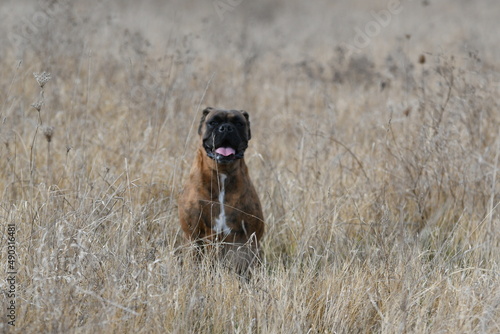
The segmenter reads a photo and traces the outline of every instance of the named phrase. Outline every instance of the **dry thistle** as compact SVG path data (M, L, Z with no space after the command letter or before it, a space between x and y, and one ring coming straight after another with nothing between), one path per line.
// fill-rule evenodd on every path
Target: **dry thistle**
M43 99L39 99L41 100L38 100L32 104L30 105L39 112L40 112L42 107L44 103Z
M39 72L34 72L33 74L40 87L43 88L46 83L51 79L51 74L47 72L43 71L45 72L37 73Z
M43 130L43 133L47 141L50 143L52 139L52 137L54 133L54 127L52 126L45 126Z
M421 54L419 57L419 63L421 64L425 64L426 60L426 58L424 54Z

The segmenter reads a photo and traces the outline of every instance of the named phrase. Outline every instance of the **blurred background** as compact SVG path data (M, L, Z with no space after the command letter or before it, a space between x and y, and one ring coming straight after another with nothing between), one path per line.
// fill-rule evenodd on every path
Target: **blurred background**
M14 45L17 53L25 51L18 43L25 47L37 44L32 39L41 39L40 35L51 30L53 39L59 38L56 27L63 25L69 20L82 25L79 36L66 29L67 38L84 44L90 49L104 49L108 52L115 52L123 57L132 56L124 52L120 33L140 34L149 42L142 46L145 51L164 54L167 47L174 48L192 42L192 48L201 48L210 55L244 50L250 54L266 55L280 53L291 59L301 59L318 51L324 52L327 59L336 47L346 44L355 44L354 40L359 31L365 32L370 38L371 43L362 49L365 53L379 56L390 51L398 41L410 52L445 52L452 53L475 50L483 55L484 60L492 60L499 55L495 31L498 27L498 2L491 0L469 1L433 0L317 1L306 3L299 1L247 1L243 0L179 1L97 1L77 2L66 0L54 0L24 1L6 0L1 5L3 40L3 47L10 50ZM411 43L403 43L407 34L411 36Z

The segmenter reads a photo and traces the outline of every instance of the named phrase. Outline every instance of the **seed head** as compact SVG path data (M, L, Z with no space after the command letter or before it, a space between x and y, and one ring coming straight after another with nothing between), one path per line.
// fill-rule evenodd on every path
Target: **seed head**
M33 74L40 87L43 88L46 83L51 79L51 74L47 72L43 71L45 72L37 73L39 72L34 72Z
M40 112L41 109L44 103L43 99L41 99L37 101L32 104L30 105L39 112Z
M43 133L47 141L50 143L52 139L52 137L54 133L54 127L52 126L45 126L43 130Z

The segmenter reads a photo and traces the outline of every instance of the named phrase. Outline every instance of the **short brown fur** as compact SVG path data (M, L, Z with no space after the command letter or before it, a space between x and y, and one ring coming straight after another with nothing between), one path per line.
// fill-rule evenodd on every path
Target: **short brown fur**
M178 202L181 227L188 239L195 242L200 246L222 241L225 254L230 250L238 250L245 244L250 247L251 253L258 254L258 244L264 233L264 223L261 205L255 189L250 179L247 167L243 158L224 164L218 163L208 156L203 145L203 136L207 130L206 121L213 118L216 114L225 121L229 122L236 117L218 109L206 108L201 119L199 132L201 137L200 146L197 151L189 176ZM220 179L221 174L226 174L224 204L227 225L231 230L230 234L216 233L213 228L221 210L219 196L221 190ZM246 120L246 138L250 137L248 113L240 112ZM248 256L242 256L249 260Z

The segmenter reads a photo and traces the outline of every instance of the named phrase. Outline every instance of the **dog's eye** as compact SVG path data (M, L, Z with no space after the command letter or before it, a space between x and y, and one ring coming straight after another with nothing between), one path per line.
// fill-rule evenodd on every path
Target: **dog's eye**
M210 121L208 124L209 126L214 127L218 125L218 121L212 120L214 121Z
M244 123L242 122L236 122L235 125L239 127L243 127L244 125Z

